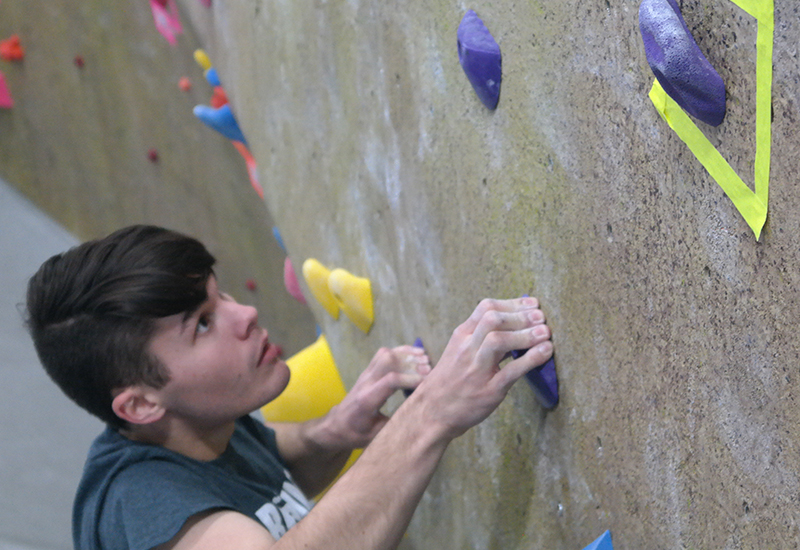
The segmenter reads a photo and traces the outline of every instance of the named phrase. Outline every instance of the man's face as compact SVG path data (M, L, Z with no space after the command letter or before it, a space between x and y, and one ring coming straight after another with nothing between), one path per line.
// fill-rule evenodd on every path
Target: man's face
M239 304L234 299L218 290L215 277L211 276L207 284L208 298L190 317L180 314L159 320L155 336L151 340L149 349L165 366L171 379L160 391L167 413L199 426L212 426L228 422L253 411L275 398L284 390L289 380L289 368L279 357L279 348L268 340L267 331L259 326L256 308Z

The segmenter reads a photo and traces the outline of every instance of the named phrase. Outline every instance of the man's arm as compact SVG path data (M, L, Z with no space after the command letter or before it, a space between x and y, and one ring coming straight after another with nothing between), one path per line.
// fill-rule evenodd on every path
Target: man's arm
M354 449L366 447L389 419L379 411L388 398L399 389L415 389L431 370L429 358L423 349L411 346L401 346L393 348L380 348L342 402L333 408L326 416L303 423L267 423L275 430L278 448L281 456L288 464L294 480L308 497L316 496L332 482L339 473Z
M276 542L256 529L257 523L233 512L216 512L197 519L177 536L170 547L176 550L261 549L332 549L390 550L397 546L425 489L450 441L487 417L501 402L515 381L533 368L544 363L552 353L549 330L534 298L506 301L483 301L467 321L456 329L438 364L381 429L359 459L326 494L307 516ZM524 355L510 362L500 371L498 364L508 351L530 348Z

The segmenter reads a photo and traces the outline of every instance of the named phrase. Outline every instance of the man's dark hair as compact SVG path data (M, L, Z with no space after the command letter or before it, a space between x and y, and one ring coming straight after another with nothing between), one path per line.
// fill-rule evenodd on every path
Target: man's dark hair
M140 225L122 229L105 238L85 243L47 260L29 281L27 295L28 325L39 357L47 373L73 401L118 430L128 425L112 411L112 391L140 383L160 389L170 380L166 369L147 349L158 319L180 313L194 312L207 298L206 284L216 260L199 241L167 229Z

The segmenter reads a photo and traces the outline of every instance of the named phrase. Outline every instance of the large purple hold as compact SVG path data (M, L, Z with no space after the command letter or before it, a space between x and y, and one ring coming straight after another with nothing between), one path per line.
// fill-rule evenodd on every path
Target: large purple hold
M724 119L726 108L725 83L699 49L681 14L679 7L675 0L642 0L639 12L639 23L648 62L657 79L668 95L672 98L689 114L713 126L718 126Z
M473 10L468 10L461 21L457 31L459 61L463 69L479 98L488 109L494 110L498 103L502 76L501 55L499 46L482 21Z

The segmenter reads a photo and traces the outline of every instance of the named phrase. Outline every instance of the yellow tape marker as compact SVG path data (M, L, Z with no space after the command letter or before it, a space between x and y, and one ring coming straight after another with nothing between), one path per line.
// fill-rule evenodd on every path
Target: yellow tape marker
M774 0L730 0L757 20L758 25L757 34L756 93L756 122L755 193L748 187L690 118L673 99L669 97L656 79L649 94L650 99L661 116L684 142L732 201L759 240L767 215L768 195L771 149L771 111L772 61L774 34Z

